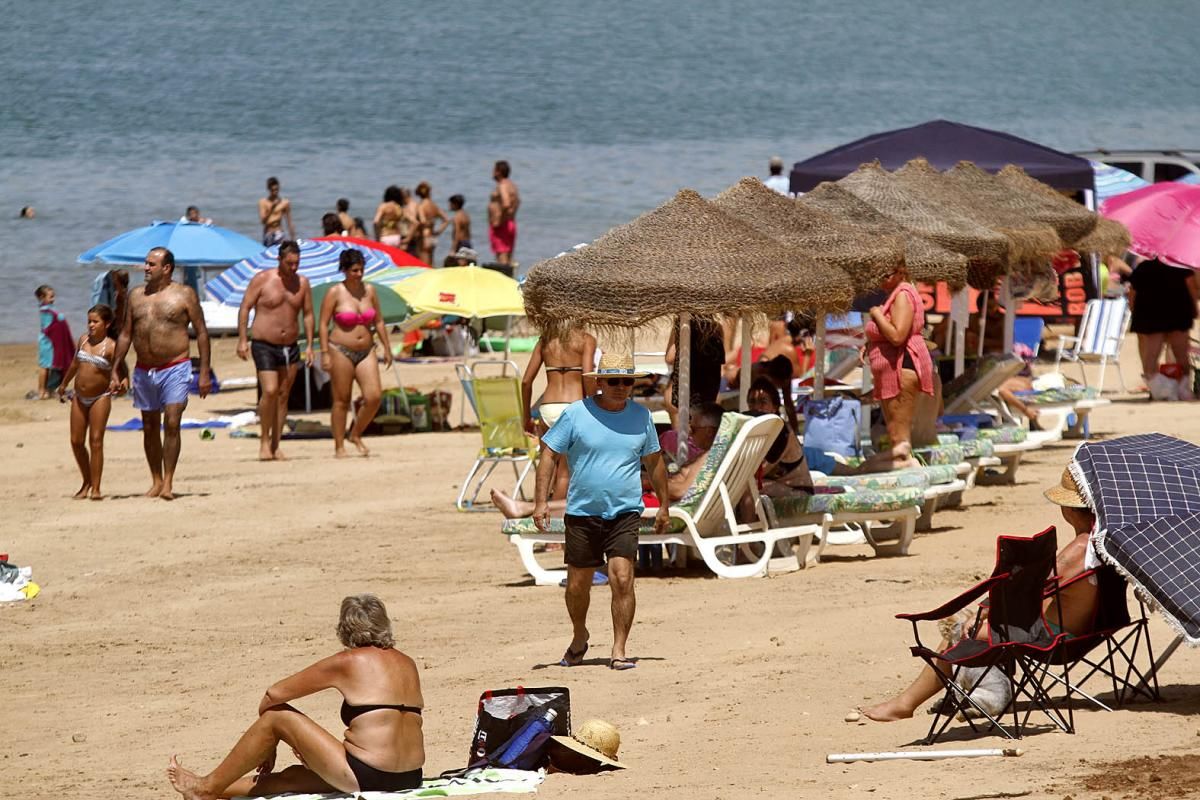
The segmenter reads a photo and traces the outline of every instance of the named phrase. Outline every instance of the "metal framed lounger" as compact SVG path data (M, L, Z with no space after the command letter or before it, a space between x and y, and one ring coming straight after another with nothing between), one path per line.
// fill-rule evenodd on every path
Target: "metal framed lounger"
M799 546L789 568L803 568L809 543L820 530L820 524L775 525L766 515L758 501L756 475L769 448L783 427L783 421L775 416L749 417L734 413L725 413L714 445L689 495L669 508L673 526L667 534L657 535L649 531L657 509L646 509L645 526L639 536L640 544L675 544L694 549L713 573L724 578L761 577L781 562L772 563L775 547L780 542L794 539ZM561 543L566 539L562 519L552 520L551 532L538 532L530 519L506 521L502 530L517 548L525 568L539 585L558 584L567 571L546 569L535 558L534 545L540 543ZM758 518L753 523L739 523L734 515L738 504L749 492ZM725 563L748 551L761 550L747 563Z

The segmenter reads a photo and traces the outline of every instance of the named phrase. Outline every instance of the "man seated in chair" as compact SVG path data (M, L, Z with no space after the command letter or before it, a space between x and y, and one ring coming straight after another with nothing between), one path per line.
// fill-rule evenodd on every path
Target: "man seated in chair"
M1059 484L1043 492L1047 499L1060 506L1063 519L1073 528L1074 536L1058 553L1056 561L1056 575L1060 584L1065 584L1086 571L1085 560L1089 545L1090 533L1095 523L1095 516L1086 503L1068 469L1064 470ZM1098 582L1094 576L1074 582L1046 601L1044 615L1051 635L1066 633L1069 637L1090 634L1098 608L1099 598ZM872 720L885 722L911 718L919 705L943 692L943 684L929 666L925 666L915 681L896 696L884 702L861 709L862 716ZM938 624L945 638L937 649L942 653L962 637L956 629L963 630L974 621L977 609L969 608ZM979 630L965 633L985 640L988 634L985 624ZM1061 612L1062 630L1057 627ZM986 608L981 617L986 621Z
M677 436L674 429L664 432L659 439L668 467L668 494L672 503L681 500L691 488L704 464L716 438L724 410L718 403L708 402L692 407L689 422L688 451L683 463L678 462L676 448ZM514 519L532 516L534 502L518 500L499 490L491 491L492 502L506 518ZM562 516L566 507L566 499L555 499L547 503L552 516ZM643 472L643 491L652 494L648 476Z

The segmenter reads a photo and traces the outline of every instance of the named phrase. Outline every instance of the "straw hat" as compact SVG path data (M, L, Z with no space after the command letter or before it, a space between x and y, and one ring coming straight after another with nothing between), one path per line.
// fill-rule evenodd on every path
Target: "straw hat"
M636 378L647 377L650 373L636 370L632 354L626 353L603 353L600 358L598 367L593 371L584 373L584 377L595 377L599 378L612 377L631 377Z
M620 742L619 732L615 726L603 720L597 719L586 720L571 736L552 736L550 740L600 765L620 769L627 768L617 758ZM551 759L555 760L552 752Z
M1076 482L1071 474L1069 467L1065 467L1063 471L1059 484L1044 491L1044 496L1049 500L1057 505L1074 508L1090 508L1080 493Z

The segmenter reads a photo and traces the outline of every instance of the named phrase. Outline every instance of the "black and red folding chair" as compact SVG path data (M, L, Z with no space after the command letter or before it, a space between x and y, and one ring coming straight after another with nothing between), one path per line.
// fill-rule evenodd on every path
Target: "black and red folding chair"
M1043 607L1047 585L1056 593L1055 567L1057 547L1054 526L1032 537L998 536L996 564L991 577L938 608L922 613L896 615L912 623L916 644L910 651L931 667L947 691L937 707L925 743L932 745L961 711L974 731L982 730L967 712L971 710L989 723L985 730L996 729L1009 738L1020 738L1034 710L1040 710L1063 732L1074 733L1069 691L1066 695L1067 716L1055 708L1047 691L1056 684L1049 668L1067 635L1053 632L1054 628L1045 618ZM1011 691L1012 729L1001 723L1002 712L990 713L956 681L962 669L970 667L985 670L972 685L978 685L991 670L1005 676ZM986 596L988 602L980 607L968 636L942 652L922 644L917 622L946 619ZM1021 698L1028 702L1022 717L1016 701ZM1064 678L1069 686L1069 664L1063 663ZM1062 628L1061 612L1056 621L1058 631Z

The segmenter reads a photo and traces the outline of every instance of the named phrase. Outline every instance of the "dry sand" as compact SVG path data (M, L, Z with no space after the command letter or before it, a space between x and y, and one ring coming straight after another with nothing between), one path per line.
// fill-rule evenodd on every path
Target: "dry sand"
M400 644L422 667L429 774L464 764L478 696L483 690L518 685L571 687L575 721L598 715L619 725L628 771L593 777L550 776L540 793L547 797L823 797L928 798L1157 796L1150 781L1158 755L1185 756L1178 774L1196 774L1200 653L1182 649L1161 674L1166 703L1109 712L1078 710L1076 736L1042 730L1024 739L1022 759L825 765L826 753L910 748L924 736L928 717L884 725L842 722L847 710L899 690L915 673L907 626L892 615L935 606L989 571L997 533L1029 534L1061 520L1039 493L1060 474L1073 445L1055 445L1027 457L1016 487L975 489L962 510L937 514L935 531L917 536L908 558L871 558L869 548L835 548L825 564L769 579L725 581L697 573L638 581L639 610L629 649L639 668L618 674L602 666L611 632L605 589L596 590L592 613L593 647L586 666L569 670L554 666L570 637L560 589L531 586L494 513L456 514L452 499L478 445L477 432L427 434L371 439L372 458L334 461L329 440L288 443L289 463L258 463L256 440L205 440L186 430L175 503L142 499L148 480L138 433L108 433L104 503L70 500L79 483L67 441L67 406L19 399L33 384L33 347L0 347L0 499L5 515L0 550L33 570L44 591L35 601L1 606L4 743L0 748L0 796L27 798L170 798L163 770L171 753L201 771L211 768L250 722L265 686L338 648L333 631L340 599L350 592L375 591L390 607ZM1103 436L1158 430L1200 441L1195 406L1122 399L1094 415L1094 431ZM188 415L203 416L251 408L255 393L245 389L191 402ZM451 365L404 366L409 385L454 387ZM329 692L297 704L336 732L338 696ZM251 372L219 341L215 363L222 378ZM1003 746L1000 738L963 735L944 746ZM1150 624L1159 649L1172 637L1157 617ZM134 416L128 398L114 403L113 422ZM1190 791L1186 780L1171 779L1172 797Z

